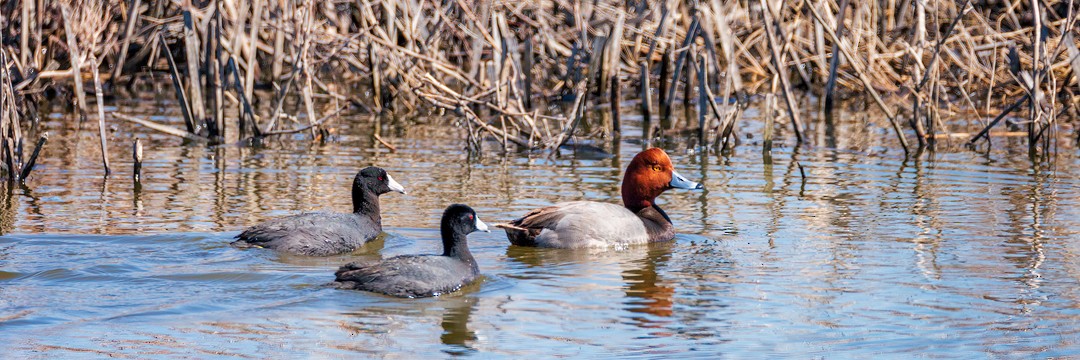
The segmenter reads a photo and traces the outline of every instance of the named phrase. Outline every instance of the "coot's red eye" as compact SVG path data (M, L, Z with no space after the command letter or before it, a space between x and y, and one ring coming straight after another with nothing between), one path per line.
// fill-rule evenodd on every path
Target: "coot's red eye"
M469 216L468 214L468 219L471 220L475 219L474 218L474 216L470 214Z
M383 177L379 176L381 177L378 177L379 182L380 181L383 181L384 180Z

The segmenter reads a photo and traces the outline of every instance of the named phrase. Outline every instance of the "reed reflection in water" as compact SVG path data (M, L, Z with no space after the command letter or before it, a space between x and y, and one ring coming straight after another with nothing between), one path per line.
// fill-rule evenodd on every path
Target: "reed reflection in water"
M886 150L891 134L838 118L828 147L775 148L766 162L755 139L748 139L729 156L697 151L675 137L654 143L667 149L680 172L704 183L706 192L668 191L659 200L681 233L670 243L606 251L573 251L512 247L500 232L471 234L469 243L485 277L482 283L444 298L411 300L326 288L335 268L343 263L398 255L440 252L438 220L447 203L467 203L493 224L558 201L592 200L618 203L622 168L643 145L635 122L629 121L614 156L561 154L491 153L471 157L461 151L463 136L437 119L344 121L326 145L297 138L273 140L261 147L201 147L121 125L109 141L117 145L139 135L146 149L141 190L130 182L131 164L115 161L113 177L102 179L93 147L81 147L66 122L54 117L40 125L54 134L27 184L0 189L0 314L0 352L17 357L141 357L164 356L309 357L471 355L486 357L832 357L1067 357L1080 351L1080 251L1075 240L1080 238L1080 157L1064 151L1051 163L1032 166L1022 144L997 144L989 154L946 148L911 161ZM383 166L410 191L381 197L386 236L354 254L325 258L305 258L234 249L226 245L240 229L263 220L306 211L348 211L351 176L367 164ZM391 153L368 136L376 125L398 151ZM757 133L756 111L748 111L739 133ZM807 134L822 134L822 126L811 122ZM610 144L592 144L609 152Z

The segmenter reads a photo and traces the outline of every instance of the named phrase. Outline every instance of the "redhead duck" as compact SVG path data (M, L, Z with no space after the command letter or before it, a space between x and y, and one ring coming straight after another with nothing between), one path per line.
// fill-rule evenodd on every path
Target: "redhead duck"
M372 240L382 233L379 195L394 191L405 194L405 189L380 167L367 167L358 172L354 179L352 187L353 213L335 213L317 212L295 215L265 222L248 228L238 235L232 245L240 248L261 247L298 255L315 256L326 256L351 252Z
M667 214L654 203L656 197L671 188L694 189L703 189L702 185L688 180L676 172L668 155L660 148L651 148L636 155L627 168L621 187L623 206L607 203L588 201L565 202L534 210L520 218L497 226L505 229L508 238L513 245L558 248L598 248L655 242L669 241L674 238L675 229Z
M488 228L476 215L473 209L465 205L455 204L445 209L441 222L441 233L444 252L440 255L404 255L394 257L372 264L351 263L341 267L336 273L336 287L343 289L360 290L407 298L430 297L453 292L479 278L478 266L467 245L467 234L477 231L489 232Z

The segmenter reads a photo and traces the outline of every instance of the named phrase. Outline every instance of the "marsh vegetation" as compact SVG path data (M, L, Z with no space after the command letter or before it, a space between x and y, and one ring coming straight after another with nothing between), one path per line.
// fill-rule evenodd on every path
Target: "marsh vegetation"
M723 151L741 140L734 130L749 103L763 103L765 125L757 135L767 153L776 141L791 145L813 142L807 128L832 121L837 99L854 99L876 115L863 120L890 128L904 154L917 154L943 140L987 148L995 137L1023 136L1033 157L1052 154L1063 138L1071 148L1078 136L1072 126L1078 110L1077 4L1072 1L950 1L946 2L814 0L798 1L579 1L495 2L382 0L340 1L248 0L4 1L0 44L3 156L9 179L26 178L34 162L28 139L47 139L37 126L43 101L56 101L73 106L70 121L97 123L101 150L111 146L105 133L110 123L130 122L191 141L215 144L251 144L272 136L302 133L313 139L326 139L343 114L389 114L410 120L433 113L450 113L454 119L446 124L465 128L470 150L478 150L486 137L511 150L551 150L573 139L604 140L621 133L626 116L642 116L644 141L673 136L688 139L704 149ZM173 84L156 95L174 100L183 122L149 119L109 110L105 100L133 95L157 78ZM104 170L109 172L108 150L101 151Z

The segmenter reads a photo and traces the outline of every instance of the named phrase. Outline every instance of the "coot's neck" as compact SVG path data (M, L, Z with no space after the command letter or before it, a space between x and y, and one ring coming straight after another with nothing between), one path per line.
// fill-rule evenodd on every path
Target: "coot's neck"
M353 201L353 212L357 214L369 217L377 223L381 223L381 212L379 200L379 195L363 186L358 188L354 188L352 195Z
M463 233L452 228L445 228L441 230L444 251L443 256L447 256L469 263L474 269L477 268L476 262L467 245L467 234Z

